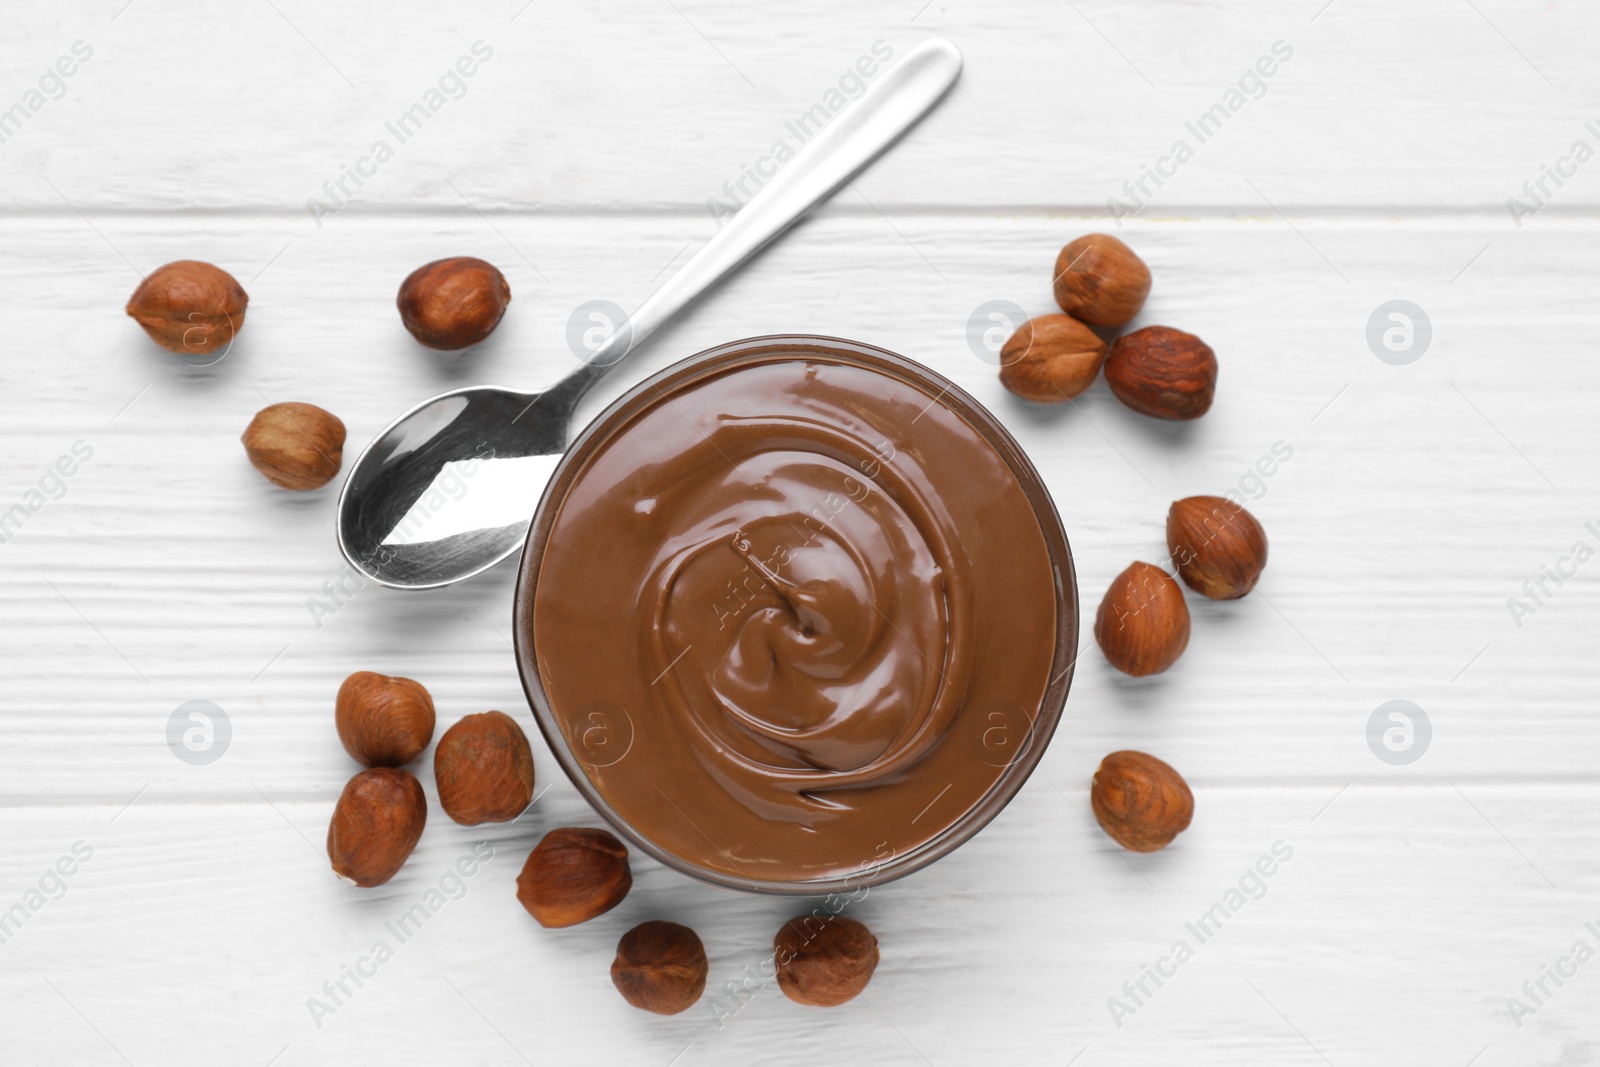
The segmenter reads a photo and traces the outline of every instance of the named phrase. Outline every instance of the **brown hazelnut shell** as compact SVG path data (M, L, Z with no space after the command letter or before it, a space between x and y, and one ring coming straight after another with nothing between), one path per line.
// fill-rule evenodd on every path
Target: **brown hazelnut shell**
M439 741L434 758L434 769L440 804L453 820L463 825L509 821L519 816L533 799L534 773L531 749L524 732L510 716L496 710L464 717L448 729Z
M865 988L877 967L880 955L877 939L865 925L856 920L842 916L817 916L813 914L796 917L785 923L774 938L774 959L779 986L788 998L803 1005L834 1006L851 1000Z
M397 305L404 325L417 341L430 348L451 351L466 348L481 342L491 334L503 316L511 298L509 285L502 273L490 263L473 257L455 257L433 261L417 269L404 280L398 292Z
M1118 751L1105 757L1091 783L1091 805L1098 821L1107 834L1122 847L1139 852L1152 852L1163 848L1191 824L1194 806L1193 795L1183 778L1169 765L1153 756L1135 751Z
M560 828L549 831L531 852L517 880L517 898L531 915L545 928L562 928L585 922L612 909L624 899L633 885L626 847L608 831L592 828Z
M1150 326L1118 338L1113 344L1104 366L1106 379L1114 394L1128 407L1148 416L1172 420L1190 420L1204 415L1212 405L1218 370L1215 352L1195 335L1163 326Z
M1224 497L1201 495L1176 501L1170 507L1167 522L1167 537L1169 550L1183 580L1191 588L1209 598L1221 600L1243 597L1254 588L1267 561L1268 545L1263 527L1248 510Z
M145 278L130 297L125 309L155 342L170 351L185 356L209 355L229 345L242 327L248 303L248 296L231 274L203 261L179 260L158 268Z
M344 424L336 416L314 405L297 402L271 404L257 413L241 437L250 463L271 482L283 488L295 490L312 490L325 485L337 475L342 463L342 449L346 436Z
M1190 633L1190 617L1182 589L1166 572L1152 564L1136 560L1113 580L1099 605L1095 622L1095 637L1107 659L1117 669L1134 676L1146 676L1162 672L1172 666L1186 648Z
M1009 391L1028 400L1047 403L1064 401L1079 395L1092 385L1106 357L1107 346L1104 340L1090 328L1068 314L1049 314L1032 319L1022 325L1001 347L1000 381Z
M679 1014L693 1005L703 993L708 971L708 961L701 939L692 929L672 922L653 920L636 926L621 938L611 970L612 981L624 998L635 1007L661 1015Z
M358 773L347 783L336 804L329 828L327 849L335 874L361 888L383 885L398 872L419 841L426 821L426 799L419 781L406 770L395 768L373 768Z
M431 742L436 722L435 707L427 689L412 679L388 676L368 671L360 671L348 676L337 691L335 713L336 729L347 754L367 767L397 767L416 759Z
M1085 322L1112 327L1124 325L1139 313L1151 289L1151 273L1140 257L1122 241L1111 235L1095 233L1077 238L1062 249L1056 261L1053 288L1055 299L1063 311Z

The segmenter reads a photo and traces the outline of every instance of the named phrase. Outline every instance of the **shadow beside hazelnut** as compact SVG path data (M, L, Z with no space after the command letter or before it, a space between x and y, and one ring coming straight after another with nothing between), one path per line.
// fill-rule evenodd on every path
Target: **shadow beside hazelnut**
M417 341L430 348L448 351L463 349L481 342L491 334L503 316L511 297L508 283L499 270L483 260L471 257L454 257L431 262L419 268L406 278L399 289L397 304L404 325Z

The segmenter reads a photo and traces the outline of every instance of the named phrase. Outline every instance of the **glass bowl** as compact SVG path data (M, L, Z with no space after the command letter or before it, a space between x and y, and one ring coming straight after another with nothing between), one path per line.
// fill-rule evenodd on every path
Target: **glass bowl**
M993 819L1019 790L1041 758L1058 724L1070 685L1079 637L1079 615L1072 555L1056 509L1035 468L999 421L965 392L927 367L876 346L823 336L789 335L746 339L718 346L668 367L631 388L580 432L552 475L528 533L517 580L513 621L515 652L522 682L536 721L551 750L580 793L629 844L676 870L713 885L772 894L822 895L877 885L919 870L960 846ZM996 710L984 713L995 720L974 734L983 747L974 746L971 756L1001 770L980 799L935 835L910 848L847 873L800 879L765 879L732 872L679 855L641 832L612 807L585 768L595 764L576 751L545 689L533 640L535 607L546 546L568 492L591 458L633 417L689 385L760 364L795 360L818 361L868 369L908 384L952 410L1011 469L1036 518L1048 558L1056 612L1053 660L1038 708L1020 709L1023 722ZM597 720L592 729L623 728ZM984 710L963 708L957 714L970 717Z

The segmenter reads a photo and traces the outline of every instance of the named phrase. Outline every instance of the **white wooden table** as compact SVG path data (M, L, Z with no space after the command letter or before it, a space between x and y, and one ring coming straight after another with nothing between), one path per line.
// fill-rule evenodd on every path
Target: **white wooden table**
M66 0L0 9L0 109L25 104L0 148L0 506L29 512L1 548L4 743L0 749L0 1062L11 1064L1302 1064L1600 1063L1600 793L1595 644L1600 563L1568 559L1575 541L1600 550L1594 450L1600 378L1600 162L1569 157L1575 141L1600 150L1597 6L1480 0L1200 0L771 5L694 0L610 3ZM633 894L604 919L560 933L539 930L514 901L514 875L544 830L596 822L535 735L540 799L518 823L467 831L438 812L400 877L362 893L332 879L321 846L333 800L354 768L333 736L332 695L345 674L364 667L423 679L446 722L493 707L527 718L508 643L513 567L431 594L356 589L320 620L310 606L342 572L332 536L334 494L275 491L245 463L237 435L267 401L310 400L344 418L354 451L403 407L453 384L546 382L568 368L567 316L593 297L631 306L715 228L709 205L879 42L897 57L931 34L958 42L968 64L954 95L887 158L630 360L587 403L591 413L645 372L738 336L804 330L868 340L928 362L997 410L1046 474L1075 549L1085 611L1131 559L1160 560L1171 499L1239 489L1270 532L1272 559L1258 593L1237 604L1197 603L1190 651L1170 674L1139 683L1114 674L1089 637L1064 720L1042 765L1004 814L958 853L854 906L881 938L883 961L865 997L831 1012L801 1009L768 984L719 1025L709 1002L670 1020L627 1008L606 975L616 938L636 921L663 916L695 926L711 953L711 996L757 966L793 903L713 890L637 858ZM1073 408L1035 410L1011 399L965 342L969 315L990 299L1048 312L1052 256L1071 236L1117 231L1153 266L1156 287L1141 319L1195 331L1220 353L1219 399L1198 424L1162 426L1123 409L1101 383ZM194 369L152 346L121 310L141 271L186 256L224 265L251 293L247 327L225 361ZM490 258L509 276L515 302L492 341L461 358L425 353L402 332L392 297L410 268L451 253ZM1122 855L1088 820L1087 780L1105 752L1151 750L1184 771L1198 798L1194 827L1164 854ZM1392 698L1424 708L1433 736L1421 760L1392 766L1368 747L1368 718ZM1404 366L1381 361L1366 342L1369 317L1396 298L1424 309L1432 343ZM191 766L168 747L168 719L188 700L213 701L232 730L220 759ZM403 945L386 928L481 840L494 856ZM492 52L403 145L387 129L481 41ZM369 174L342 210L314 221L306 202L358 165ZM1107 218L1148 164L1168 172L1136 217ZM1251 900L1228 893L1278 843L1291 853ZM320 1018L309 1005L358 964L369 976ZM1233 898L1240 904L1203 944L1185 924ZM1278 61L1227 109L1229 89L1280 41ZM1143 975L1183 939L1193 952L1158 985ZM81 40L93 53L68 78L39 80ZM1293 455L1259 480L1250 472L1280 441ZM1204 142L1186 126L1223 103ZM1545 165L1568 172L1532 201ZM381 137L393 158L362 163Z

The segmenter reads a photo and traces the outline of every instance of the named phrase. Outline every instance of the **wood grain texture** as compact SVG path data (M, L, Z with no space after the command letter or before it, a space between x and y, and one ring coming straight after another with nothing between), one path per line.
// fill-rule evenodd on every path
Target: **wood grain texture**
M0 151L1 515L80 442L93 454L0 549L5 743L0 752L0 917L81 841L93 852L0 947L4 1063L821 1063L1585 1063L1599 1056L1600 965L1586 964L1518 1027L1505 1003L1600 923L1595 633L1600 603L1591 562L1517 623L1506 604L1600 524L1592 467L1600 162L1586 165L1519 229L1503 203L1599 119L1589 57L1598 13L1584 5L1200 2L1025 4L825 5L799 13L711 2L583 7L255 4L75 2L0 11L0 111L81 38L96 54ZM389 887L360 894L331 879L321 847L334 798L353 769L332 731L333 692L353 669L405 674L430 686L443 727L468 712L525 707L510 653L510 567L452 589L404 596L369 586L320 620L307 604L340 578L331 489L304 495L275 490L247 466L237 437L255 410L279 399L317 402L346 421L351 455L397 412L437 390L482 381L535 386L567 370L567 317L595 296L632 306L714 231L705 203L880 38L901 53L932 32L956 39L969 65L953 98L865 177L631 357L584 405L589 416L643 374L734 337L802 330L865 340L925 361L1000 414L1045 476L1073 542L1084 614L1132 559L1162 560L1166 505L1182 495L1239 491L1268 530L1272 555L1258 591L1236 604L1197 601L1190 650L1169 674L1134 682L1109 670L1087 630L1066 717L1037 773L998 821L948 859L851 907L880 936L884 958L866 998L833 1012L799 1009L768 985L719 1028L709 1002L676 1019L645 1018L623 1005L605 976L617 937L636 921L668 917L699 929L712 959L710 994L754 968L793 904L707 889L639 858L628 901L589 926L541 932L514 903L515 872L544 830L596 821L535 737L539 801L516 825L468 830L433 812L417 853ZM990 299L1048 312L1053 256L1068 238L1108 226L1103 203L1280 38L1296 54L1121 234L1151 264L1156 286L1141 319L1200 334L1222 364L1215 408L1195 425L1162 426L1120 407L1102 382L1071 406L1040 409L1009 397L966 340L971 314ZM240 342L220 365L191 369L149 343L121 309L142 271L184 256L230 269L252 296ZM452 253L485 257L508 275L514 302L492 341L460 358L420 350L400 327L393 294L413 266ZM1167 853L1135 858L1114 850L1089 821L1087 781L1105 752L1131 746L1166 758L1195 786L1195 824ZM316 225L303 203L480 38L495 55L344 211ZM321 1027L306 1006L480 840L495 857ZM1107 1006L1280 840L1294 856L1119 1027ZM1367 749L1367 717L1392 697L1425 707L1435 738L1420 763L1391 768ZM1400 297L1426 309L1433 346L1408 367L1380 363L1364 339L1374 309ZM196 698L224 708L234 737L218 763L189 767L167 748L168 716ZM1293 453L1263 479L1250 473L1280 443ZM430 756L416 767L433 802Z
M10 171L1 203L62 211L61 194L77 205L134 210L255 206L297 210L385 138L396 154L357 192L368 207L461 210L464 197L479 207L554 210L697 210L782 139L800 143L786 126L825 98L877 41L900 56L929 34L951 37L967 53L967 70L952 99L858 187L876 205L1102 207L1183 138L1195 152L1155 200L1159 208L1295 205L1478 207L1494 211L1600 120L1593 73L1581 44L1600 32L1594 5L1438 0L1403 5L1377 0L1163 0L1135 6L1092 0L1042 10L1028 3L857 4L834 0L781 14L726 2L630 0L597 7L494 0L462 6L292 0L232 5L224 13L201 0L136 1L119 14L113 0L66 0L45 21L23 4L0 13L8 106L79 39L95 53L4 149ZM494 53L405 143L385 128L421 100L478 40ZM1204 141L1187 130L1281 41L1293 54ZM1560 211L1600 204L1600 177L1590 167L1559 193Z

